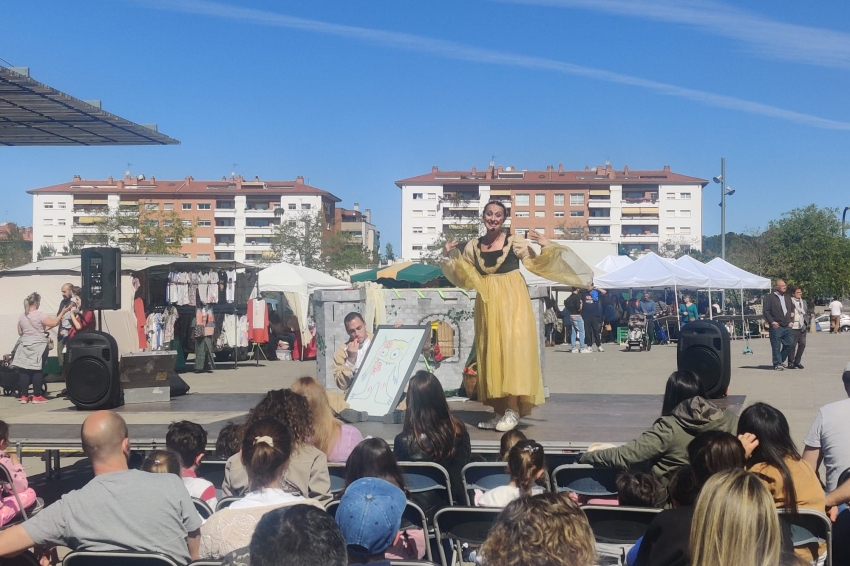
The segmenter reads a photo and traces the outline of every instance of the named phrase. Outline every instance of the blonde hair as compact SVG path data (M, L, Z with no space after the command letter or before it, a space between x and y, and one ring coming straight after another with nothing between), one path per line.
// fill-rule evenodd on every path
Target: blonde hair
M144 471L152 473L171 473L181 477L180 457L178 453L172 450L156 450L149 453L143 463L141 469Z
M291 387L292 391L306 398L310 408L313 431L310 443L328 456L341 434L342 423L336 419L329 403L326 391L323 386L311 377L301 377Z
M527 439L524 433L516 429L504 433L500 440L500 461L507 462L509 453L512 447L520 441Z
M24 299L24 312L25 314L29 313L30 309L33 305L40 304L41 297L39 293L33 292Z
M510 503L497 518L481 548L481 555L485 558L487 566L512 566L539 565L588 566L596 563L595 539L583 510L564 493L545 493L530 497L522 497Z
M779 561L781 549L779 519L773 499L767 489L755 474L736 469L717 473L709 478L701 490L695 507L690 537L691 566L727 566L731 564L745 564L749 566L775 566Z

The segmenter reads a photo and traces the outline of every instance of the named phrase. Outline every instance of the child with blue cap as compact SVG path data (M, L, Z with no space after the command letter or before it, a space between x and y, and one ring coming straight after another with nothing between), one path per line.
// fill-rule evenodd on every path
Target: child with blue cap
M349 565L366 564L373 566L390 566L390 561L385 558L385 551L394 543L401 526L402 515L407 504L404 492L396 486L382 479L367 477L357 480L349 485L346 489L336 513L336 521L346 541L349 560Z

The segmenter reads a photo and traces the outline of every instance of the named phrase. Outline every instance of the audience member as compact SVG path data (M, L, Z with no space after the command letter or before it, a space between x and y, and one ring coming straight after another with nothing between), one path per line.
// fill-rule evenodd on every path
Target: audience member
M690 554L692 566L727 566L735 564L751 566L775 566L779 563L781 552L781 534L780 523L769 492L755 475L742 470L722 471L710 478L703 487L694 509L690 535Z
M511 449L517 442L527 439L524 433L516 429L514 429L503 434L500 440L500 456L499 460L502 461L507 462L509 453Z
M482 493L477 490L475 504L482 507L504 507L509 503L519 497L542 493L544 489L536 483L546 474L545 454L542 445L531 440L521 440L510 449L508 457L508 470L510 474L510 481L508 485L497 487Z
M0 532L0 556L9 557L35 545L47 547L62 545L75 550L101 551L130 550L160 552L183 564L198 557L199 531L202 522L181 480L171 474L151 474L138 470L129 470L127 464L130 447L126 422L112 411L97 411L86 417L81 430L83 451L91 461L95 477L81 489L70 492L21 525L17 525Z
M252 421L245 431L241 452L241 456L249 481L250 491L245 497L214 513L206 522L201 530L200 557L205 558L219 558L235 550L248 545L257 522L265 513L280 507L302 504L309 504L322 508L322 504L314 499L308 499L299 494L289 493L280 487L292 450L292 441L290 433L286 425L273 418L260 418Z
M180 457L181 475L188 491L191 496L202 500L214 509L217 503L215 486L209 481L197 476L197 470L205 455L207 442L207 432L198 424L186 420L174 422L169 426L166 436L166 447L178 453Z
M481 563L487 566L519 566L534 565L557 566L588 566L596 563L594 535L581 508L564 493L545 493L529 497L519 498L510 503L497 518L480 550Z
M394 453L399 461L426 461L435 462L443 466L449 473L454 501L464 501L462 469L469 462L471 451L470 437L465 424L451 414L441 383L433 374L425 371L417 371L408 383L408 406L405 414L402 432L394 438ZM433 497L440 497L432 491L419 494L413 494L413 498L426 512L430 518L440 505Z
M14 489L17 493L20 500L20 505L15 497L11 486L6 485L0 486L0 526L5 525L17 517L21 510L20 506L26 509L36 502L36 495L33 489L29 487L28 480L24 468L15 453L7 453L9 446L9 425L5 422L0 420L0 465L6 468L11 478Z
M823 461L826 473L826 489L828 493L838 488L838 480L842 472L850 467L850 399L844 399L821 407L804 441L805 446L802 458L810 464L813 469L818 470ZM848 397L850 397L850 362L845 367L842 377L843 386Z
M704 483L714 474L730 470L743 470L746 453L741 443L733 434L719 431L708 431L697 436L688 445L687 452L691 465L679 468L668 486L674 508L660 512L649 525L645 534L629 555L627 564L645 566L687 566L689 562L689 537L696 499Z
M150 473L168 473L176 475L182 479L181 468L180 455L173 450L155 450L148 453L141 466L141 470Z
M695 373L685 370L679 370L670 375L666 386L661 416L650 429L634 440L619 447L587 452L580 458L579 463L627 469L641 462L650 462L652 473L665 487L676 469L687 464L687 445L700 433L712 430L731 432L735 430L738 418L734 413L721 409L708 400L701 381Z
M308 505L299 505L291 507L272 510L264 515L257 524L249 548L250 566L344 566L348 565L345 540L334 520L327 512Z
M302 377L294 383L290 389L306 398L310 407L313 426L313 434L309 442L325 454L328 462L346 462L352 450L363 440L363 436L357 428L351 425L344 424L336 418L330 405L325 388L312 377Z
M628 471L618 475L616 480L618 503L623 506L658 508L663 506L667 498L667 492L657 479L648 473Z
M738 433L747 454L746 468L762 481L771 495L776 507L796 513L798 508L806 508L824 513L826 504L824 491L814 470L799 454L791 437L788 423L784 415L773 407L764 403L755 403L742 412L738 425ZM813 543L804 547L795 548L795 554L808 561L817 560L826 550L826 543Z
M390 562L385 557L386 550L393 544L401 527L402 515L407 504L405 494L395 485L378 478L361 478L348 486L336 512L336 521L346 542L349 564L372 564L378 566L389 566Z
M288 389L272 390L250 411L245 427L250 426L253 421L264 418L274 418L286 425L290 432L292 443L292 454L282 480L282 488L293 489L305 497L316 498L323 502L331 500L330 483L326 455L307 441L312 435L312 425L308 401L303 397ZM235 454L228 459L225 469L225 477L222 489L225 496L242 495L248 491L248 478L240 454Z
M239 452L242 443L243 425L229 421L220 431L215 444L215 455L218 460L226 460L235 454Z

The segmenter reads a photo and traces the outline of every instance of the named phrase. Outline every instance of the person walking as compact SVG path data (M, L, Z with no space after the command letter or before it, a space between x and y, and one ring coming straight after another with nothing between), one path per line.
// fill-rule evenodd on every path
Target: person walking
M794 339L791 325L794 320L794 305L790 297L786 293L787 286L784 280L779 279L776 283L774 292L765 298L763 306L763 315L768 325L770 339L772 350L772 360L774 370L780 371L784 370L783 364L790 354Z
M791 288L791 296L795 309L795 316L791 326L793 335L793 341L787 364L788 369L805 369L801 363L801 358L806 347L806 338L808 330L809 319L806 302L802 297L802 289L799 285Z
M590 351L585 346L585 326L582 314L583 302L581 293L581 289L575 288L572 293L564 302L563 318L565 331L565 336L568 328L570 329L570 337L569 341L572 353L586 353ZM576 344L578 340L578 347Z
M655 339L654 320L657 313L656 302L652 299L649 291L644 291L642 300L639 303L639 311L645 314L646 320L646 332L649 338L650 343L655 343Z
M831 326L830 333L837 334L840 330L840 322L843 306L842 302L837 298L835 298L829 303L828 308L830 312L830 320Z

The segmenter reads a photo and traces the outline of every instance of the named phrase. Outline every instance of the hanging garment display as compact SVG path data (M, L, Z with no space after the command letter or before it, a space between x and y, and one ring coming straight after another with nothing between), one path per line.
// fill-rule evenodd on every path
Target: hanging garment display
M204 301L209 304L210 303L218 303L219 296L218 289L218 282L219 280L218 273L214 271L210 271L207 275L208 280L208 284L206 298Z
M162 315L159 313L152 313L147 318L145 326L145 330L148 346L152 350L157 350L162 348L163 342L163 334Z
M248 339L253 342L258 343L267 343L269 339L268 328L269 324L268 319L268 310L266 301L262 300L250 299L248 303L247 315L248 319Z
M228 303L234 302L235 297L236 275L237 275L235 270L230 270L226 272L227 276L226 285L226 299Z

